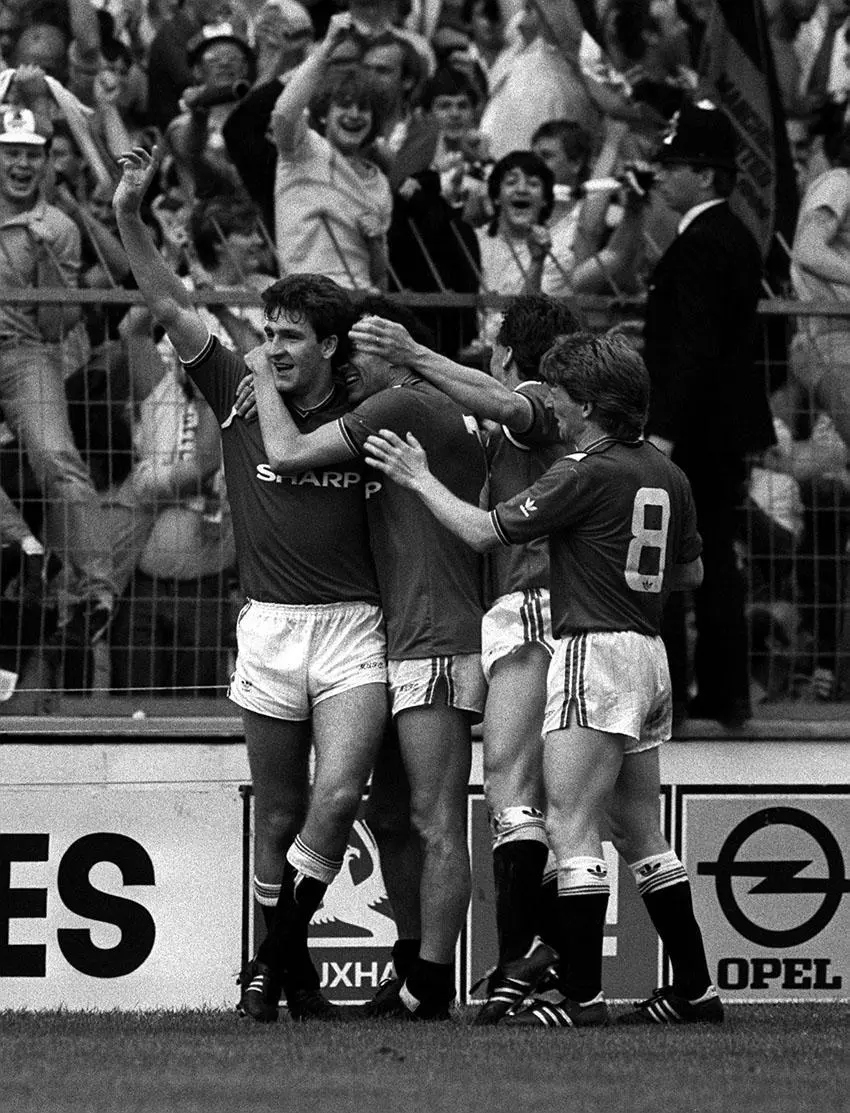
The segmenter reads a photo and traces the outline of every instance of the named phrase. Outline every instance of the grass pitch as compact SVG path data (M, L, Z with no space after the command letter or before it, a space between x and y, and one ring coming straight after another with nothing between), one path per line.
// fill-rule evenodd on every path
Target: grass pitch
M259 1113L269 1110L311 1113L591 1113L761 1113L837 1113L850 1110L848 1043L850 1007L843 1005L731 1006L724 1026L566 1031L473 1028L465 1015L457 1023L436 1025L375 1022L260 1026L221 1012L151 1013L0 1013L0 1110L4 1113Z

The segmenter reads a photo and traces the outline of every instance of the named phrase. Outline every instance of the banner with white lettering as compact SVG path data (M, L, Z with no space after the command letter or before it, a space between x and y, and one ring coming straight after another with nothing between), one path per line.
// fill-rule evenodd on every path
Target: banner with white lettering
M242 896L242 805L236 787L222 784L96 785L0 786L0 1008L145 1009L234 1006L240 955Z
M787 257L774 249L773 236L775 230L781 231L789 244L793 236L798 201L795 177L761 0L715 0L702 43L699 61L699 76L703 93L724 110L734 126L739 140L738 179L730 203L755 237L765 258L773 251L769 271L787 273Z

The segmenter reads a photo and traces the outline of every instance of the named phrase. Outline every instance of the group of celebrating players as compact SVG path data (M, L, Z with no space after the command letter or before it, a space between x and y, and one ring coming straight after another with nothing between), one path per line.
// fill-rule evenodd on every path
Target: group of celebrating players
M650 385L643 361L625 337L584 333L567 306L542 296L519 297L504 314L488 374L453 363L417 340L415 322L388 301L354 308L348 293L322 275L289 275L264 291L266 343L243 360L210 336L181 282L165 265L140 217L140 204L155 171L155 158L138 148L125 156L113 207L139 288L219 422L245 604L237 623L237 661L229 695L242 710L255 798L255 896L264 914L267 935L241 977L240 1013L263 1023L277 1019L282 992L293 1020L339 1020L343 1012L323 997L308 946L308 924L342 865L349 832L371 773L368 813L399 935L393 951L394 976L363 1009L368 1017L447 1020L454 995L453 957L471 893L466 821L472 723L482 717L486 793L492 824L499 958L474 1023L577 1027L610 1022L602 987L603 932L610 887L601 839L610 838L630 869L672 964L672 982L618 1018L625 1023L719 1022L724 1010L711 980L686 872L659 829L659 745L671 735L670 677L659 627L666 595L701 583L701 541L685 474L643 437Z

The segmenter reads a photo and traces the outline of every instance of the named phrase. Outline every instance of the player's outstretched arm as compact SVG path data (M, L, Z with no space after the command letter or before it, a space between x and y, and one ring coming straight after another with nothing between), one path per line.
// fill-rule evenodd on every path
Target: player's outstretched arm
M364 450L367 464L381 471L395 482L417 494L441 524L478 552L483 552L495 547L499 542L487 512L458 498L433 476L429 468L426 453L412 433L407 433L405 442L389 429L381 429L378 435L372 435L365 441Z
M153 316L165 329L179 357L188 361L199 354L208 338L208 330L191 303L186 289L180 279L168 266L156 247L150 232L140 216L141 204L157 170L158 149L148 152L138 146L118 159L122 174L112 200L119 231L134 277Z
M466 409L482 418L488 418L506 426L517 433L526 432L531 426L533 413L528 400L510 390L486 373L457 363L414 341L403 325L377 316L365 316L354 325L349 335L357 350L383 357L393 364L411 368Z

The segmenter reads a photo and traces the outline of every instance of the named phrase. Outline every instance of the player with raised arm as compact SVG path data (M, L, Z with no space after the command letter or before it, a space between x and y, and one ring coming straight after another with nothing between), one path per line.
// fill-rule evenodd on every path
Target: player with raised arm
M483 729L484 785L491 821L499 962L488 978L487 998L473 1021L479 1025L497 1024L552 974L557 957L550 944L556 901L556 866L547 866L548 844L545 831L542 755L542 731L548 667L554 648L550 614L548 545L544 537L520 546L500 547L488 557L487 609L482 620L482 663L488 683ZM544 295L524 295L513 300L503 315L491 358L490 375L458 364L416 342L398 323L371 316L359 319L351 334L359 348L410 366L482 418L501 422L487 437L490 508L527 488L567 451L555 421L546 422L531 435L535 406L547 408L549 387L538 381L540 360L559 336L575 332L579 324L568 305Z
M685 475L642 437L650 386L642 360L624 339L579 334L557 343L540 364L564 433L572 436L577 447L527 490L485 512L451 495L430 473L425 453L409 433L404 441L388 430L366 441L367 461L419 495L440 522L479 552L544 536L549 538L553 628L558 641L550 669L544 730L544 768L547 835L558 860L560 989L557 999L533 998L504 1023L556 1027L607 1025L608 1011L601 985L602 949L609 883L600 840L609 811L616 847L628 863L651 918L671 959L674 980L620 1019L627 1023L722 1022L724 1010L711 980L685 869L659 830L659 744L671 735L672 709L669 672L659 628L666 593L698 585L702 572L693 501Z
M255 892L263 908L268 933L251 963L242 971L239 1012L263 1023L277 1019L281 986L294 1019L334 1019L341 1014L323 996L307 947L308 924L326 889L341 868L348 836L382 734L386 710L385 638L365 515L363 470L353 461L343 469L275 472L268 464L258 425L238 420L232 405L236 387L247 372L243 358L222 348L193 308L183 284L163 261L140 215L141 202L155 174L157 156L138 147L120 158L122 173L113 201L121 236L138 285L155 319L162 324L189 374L219 419L241 584L247 598L237 623L238 657L228 696L241 707L255 798ZM263 349L274 388L285 401L298 428L307 432L333 423L349 406L333 371L342 355L353 314L347 294L328 278L292 274L264 291L266 340ZM307 780L311 741L315 751L313 784Z
M393 484L385 484L366 501L370 535L387 629L391 710L410 793L410 821L421 843L421 875L418 894L421 925L419 952L407 971L367 1006L367 1015L424 1019L446 1019L454 994L454 954L470 896L470 871L466 830L467 793L471 761L471 721L483 711L486 687L480 664L481 562L476 554L436 522L415 496ZM412 429L430 449L436 472L448 488L465 500L478 501L487 480L486 462L476 423L456 404L405 366L361 353L355 343L344 376L353 411L313 431L299 430L274 385L272 368L262 359L254 366L254 387L264 443L272 468L285 472L362 460L365 440L377 428ZM388 301L383 311L403 313Z

